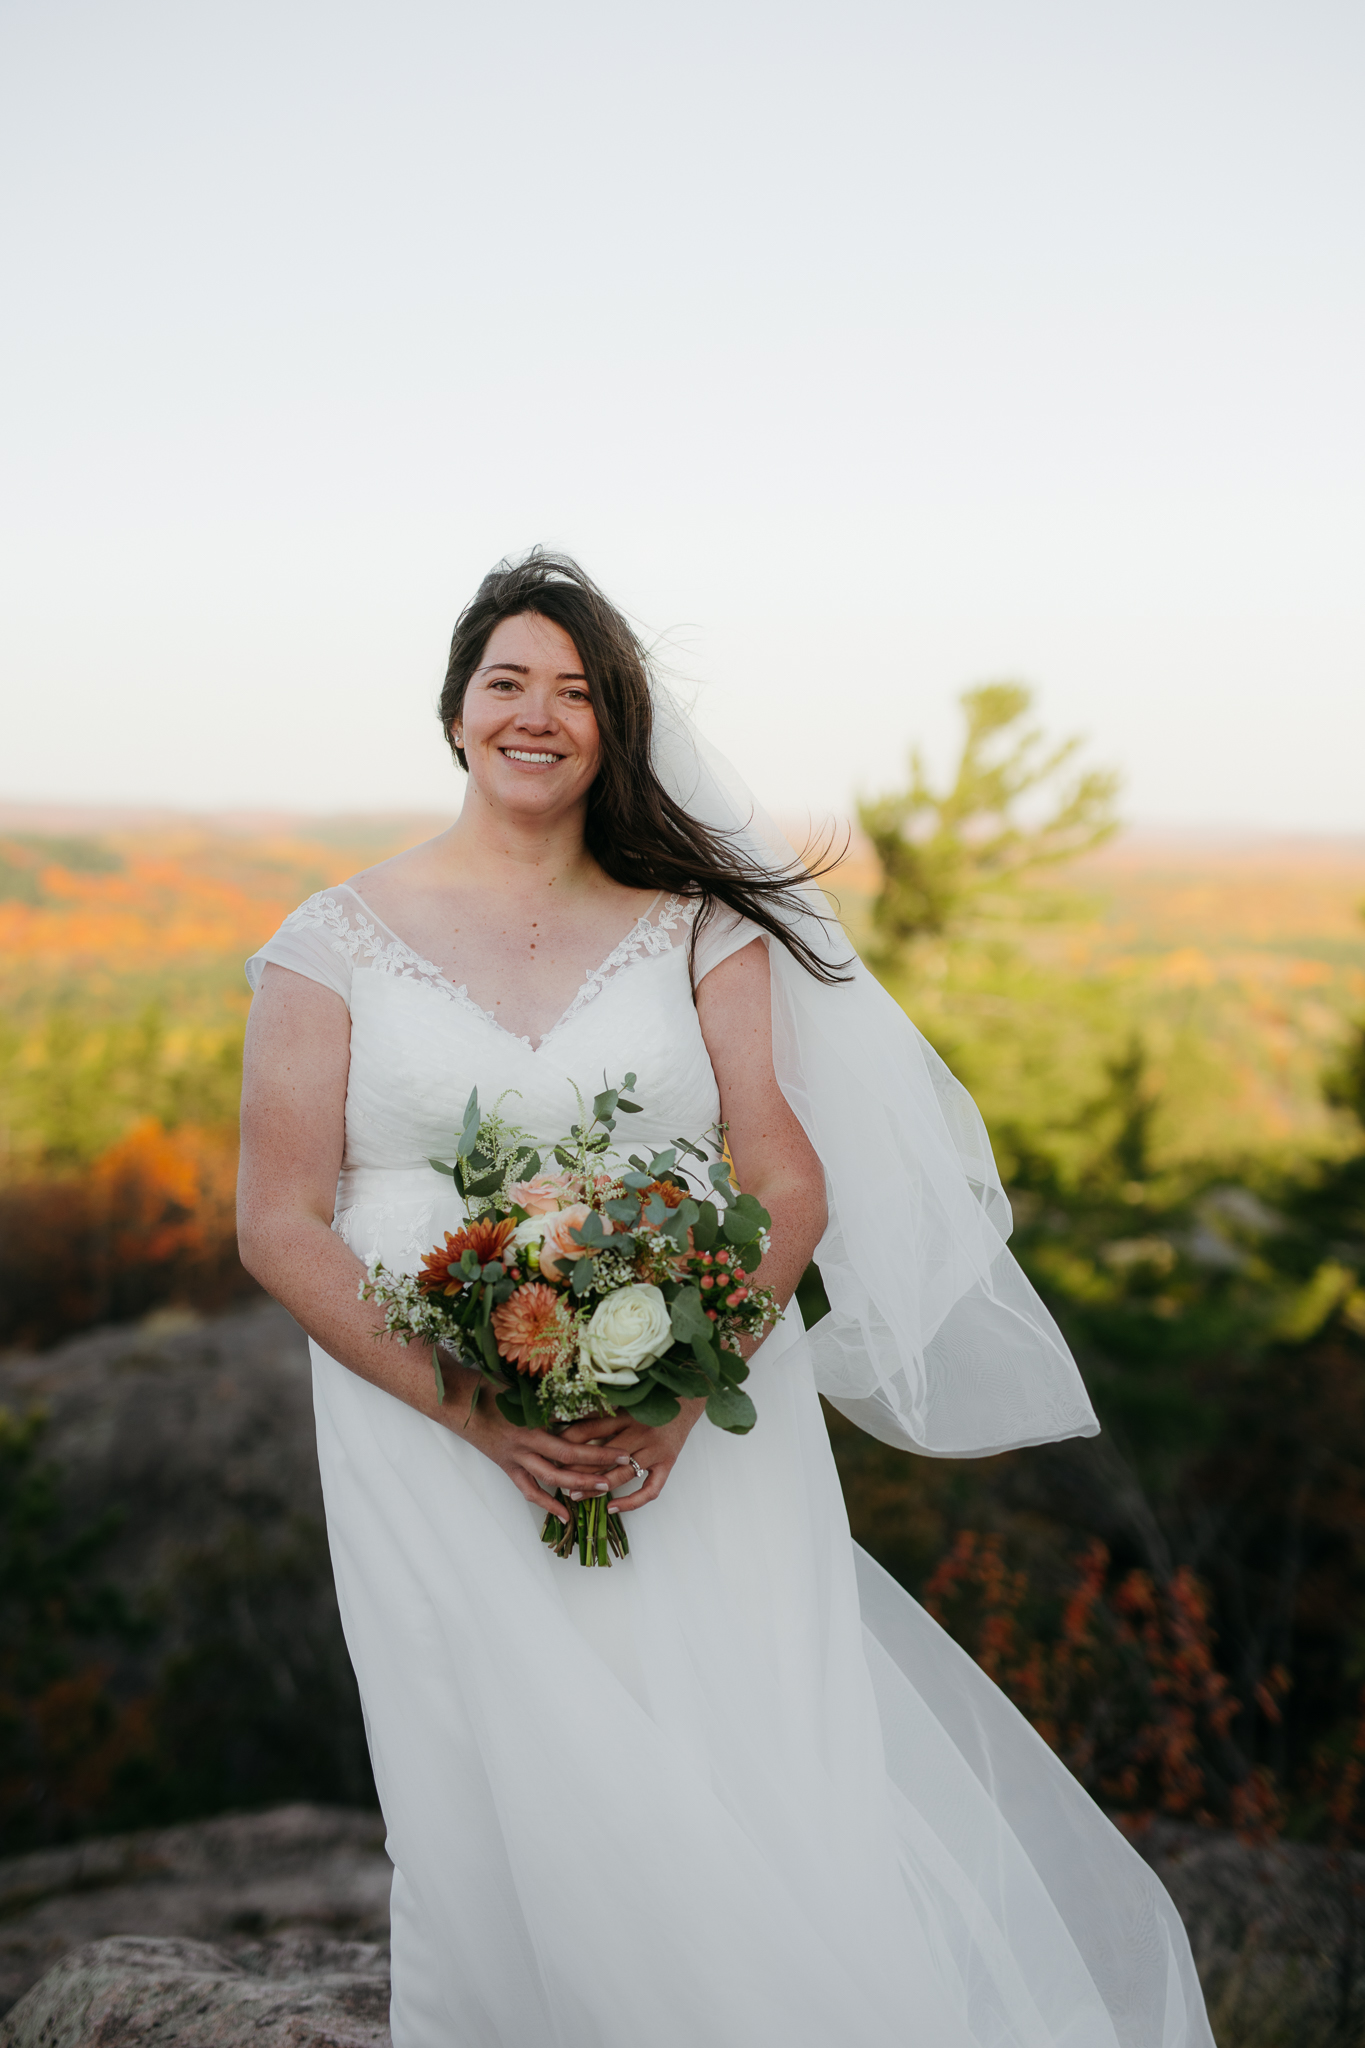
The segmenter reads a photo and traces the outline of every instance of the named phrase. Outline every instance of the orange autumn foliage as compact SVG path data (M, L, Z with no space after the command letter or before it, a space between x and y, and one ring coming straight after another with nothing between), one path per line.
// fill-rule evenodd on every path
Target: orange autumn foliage
M1266 1839L1284 1826L1285 1805L1271 1773L1258 1766L1227 1784L1228 1732L1242 1705L1218 1667L1207 1593L1196 1576L1182 1566L1163 1585L1138 1568L1111 1584L1109 1549L1096 1538L1074 1560L1054 1624L1039 1626L1039 1602L1026 1572L1008 1565L999 1537L963 1530L926 1585L925 1606L955 1635L1094 1795L1139 1825L1157 1812L1206 1824L1227 1820L1248 1838ZM1278 1666L1257 1691L1261 1712L1274 1722L1290 1679Z
M96 1662L72 1674L55 1679L35 1697L19 1699L0 1691L0 1715L8 1725L9 1767L0 1781L0 1821L11 1827L41 1820L46 1831L57 1837L88 1826L106 1804L118 1776L131 1765L150 1762L155 1752L155 1733L147 1700L118 1703L109 1691L110 1667Z
M236 1146L231 1136L186 1125L169 1132L145 1118L105 1151L83 1176L25 1182L0 1192L0 1340L39 1344L96 1321L120 1319L172 1302L210 1308L253 1287L237 1260L235 1229Z

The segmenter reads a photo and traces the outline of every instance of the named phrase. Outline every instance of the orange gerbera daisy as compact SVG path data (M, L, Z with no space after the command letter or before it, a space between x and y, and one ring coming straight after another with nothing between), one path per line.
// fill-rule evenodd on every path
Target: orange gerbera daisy
M564 1330L560 1309L560 1297L554 1288L542 1282L531 1282L520 1287L509 1299L494 1310L491 1321L500 1354L520 1370L536 1376L548 1369L554 1362Z
M435 1248L425 1256L417 1278L419 1287L426 1295L441 1294L454 1297L463 1291L465 1283L449 1273L448 1267L458 1265L465 1249L474 1251L482 1264L499 1257L516 1230L515 1220L509 1218L498 1222L482 1219L471 1221L454 1233L446 1233L444 1248Z

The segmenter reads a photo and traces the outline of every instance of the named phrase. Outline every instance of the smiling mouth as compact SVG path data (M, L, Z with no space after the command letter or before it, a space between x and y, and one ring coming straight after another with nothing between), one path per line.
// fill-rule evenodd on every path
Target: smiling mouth
M499 748L500 753L507 759L530 765L541 766L552 766L565 757L556 753L508 748Z

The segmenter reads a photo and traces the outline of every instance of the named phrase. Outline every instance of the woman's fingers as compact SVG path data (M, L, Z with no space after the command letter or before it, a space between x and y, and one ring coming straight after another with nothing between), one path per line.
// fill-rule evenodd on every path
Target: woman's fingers
M580 1445L595 1444L608 1444L623 1430L632 1426L627 1415L618 1414L613 1416L592 1418L571 1424L563 1431L559 1440Z
M612 1503L613 1511L620 1513L631 1511L656 1499L662 1491L671 1470L672 1460L662 1461L654 1467L648 1468L648 1477L638 1490L628 1495L615 1498Z
M610 1469L622 1454L618 1446L594 1447L565 1435L561 1436L538 1430L527 1431L513 1427L518 1439L524 1440L527 1448L555 1463L571 1463L580 1468Z
M511 1462L527 1472L543 1488L550 1493L560 1488L567 1493L594 1493L610 1491L611 1480L596 1471L577 1473L536 1457L529 1453L514 1456Z
M542 1489L528 1472L515 1465L506 1468L517 1488L529 1502L538 1508L542 1508L567 1523L570 1511L564 1504Z

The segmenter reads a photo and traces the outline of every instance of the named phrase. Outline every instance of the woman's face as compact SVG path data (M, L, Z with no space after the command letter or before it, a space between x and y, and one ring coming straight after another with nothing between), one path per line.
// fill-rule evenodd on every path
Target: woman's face
M465 752L471 780L481 795L497 809L527 817L549 818L586 801L600 758L600 739L589 686L572 639L559 625L534 613L501 620L490 635L451 732Z

